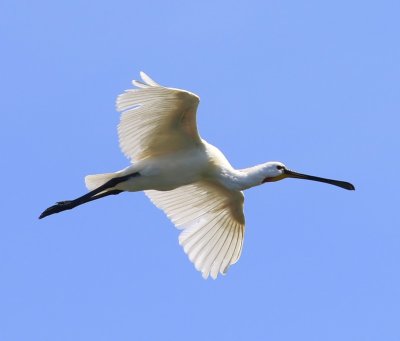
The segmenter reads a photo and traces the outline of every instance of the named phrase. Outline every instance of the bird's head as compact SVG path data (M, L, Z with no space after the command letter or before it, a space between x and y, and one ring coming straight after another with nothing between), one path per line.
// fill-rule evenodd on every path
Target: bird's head
M263 178L262 183L279 181L287 177L284 171L287 167L283 164L284 163L272 161L274 162L268 162L262 165L262 174Z
M340 187L349 190L355 190L355 187L351 183L343 181L335 180L313 176L292 171L286 167L283 163L279 162L268 162L263 165L262 169L263 177L262 183L273 182L281 180L287 178L292 178L309 180L321 182L326 183Z

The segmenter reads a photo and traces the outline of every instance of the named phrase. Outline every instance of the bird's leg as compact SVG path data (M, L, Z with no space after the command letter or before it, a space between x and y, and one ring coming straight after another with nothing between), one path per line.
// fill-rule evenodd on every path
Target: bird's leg
M110 188L114 187L118 184L127 180L133 177L139 176L139 173L134 173L129 175L115 178L111 179L104 184L84 195L73 200L69 200L57 202L56 204L46 209L39 217L39 220L47 216L67 210L69 210L85 203L92 201L111 195L115 195L124 191L120 190L112 190L105 192L104 191Z
M48 208L40 215L39 219L41 219L49 215L50 215L74 208L85 203L96 200L102 198L106 196L120 194L118 193L124 192L121 190L112 190L96 195L95 195L84 200L81 199L81 197L73 200L67 200L58 202L54 205Z
M57 202L58 203L54 206L60 205L58 206L65 206L63 207L71 206L71 208L73 208L80 205L81 204L96 200L102 198L106 196L120 194L118 193L124 192L121 190L111 190L91 197L87 199L83 202L79 203L78 199L73 200L69 200Z

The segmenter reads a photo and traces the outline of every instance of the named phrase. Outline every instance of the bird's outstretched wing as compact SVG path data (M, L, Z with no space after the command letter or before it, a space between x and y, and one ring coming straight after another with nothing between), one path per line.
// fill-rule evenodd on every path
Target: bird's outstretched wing
M183 230L179 237L179 242L183 247L185 252L198 271L201 271L204 278L210 276L215 279L219 273L225 274L231 264L236 263L240 256L243 242L245 223L243 211L244 196L242 192L233 192L213 183L202 181L169 191L159 191L149 190L144 192L158 208L162 209L177 228Z
M125 155L133 161L142 160L146 158L165 154L190 147L201 143L196 124L196 112L199 101L198 96L187 91L160 86L143 72L139 73L143 81L132 81L137 89L126 90L123 94L119 95L116 102L117 110L122 113L118 130L120 147Z

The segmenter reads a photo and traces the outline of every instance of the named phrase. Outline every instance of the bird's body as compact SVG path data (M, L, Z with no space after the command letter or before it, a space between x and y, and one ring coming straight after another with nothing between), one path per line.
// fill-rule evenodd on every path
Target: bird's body
M261 183L264 178L259 171L262 165L242 170L237 170L233 168L229 162L218 148L202 140L201 144L188 150L176 151L172 153L142 160L122 170L115 173L109 173L110 176L125 176L139 172L141 176L137 178L120 183L115 188L120 190L134 192L138 191L151 190L167 191L175 189L181 186L200 181L206 181L233 191L240 191L254 186ZM98 179L100 175L86 176L86 182L88 189L92 190L100 185L96 182L92 183L90 179Z
M128 90L117 98L117 110L122 112L120 124L118 128L121 149L132 162L130 166L120 171L113 173L90 175L85 178L86 185L90 192L74 200L60 202L44 211L40 218L69 209L105 196L125 192L144 191L154 204L165 212L178 229L182 229L179 240L190 259L206 279L210 275L215 279L219 273L226 273L228 267L239 259L242 248L245 223L243 211L244 196L242 191L266 182L277 181L287 177L300 178L329 183L347 189L355 189L352 185L346 182L315 177L289 171L281 162L270 162L240 170L234 169L219 149L203 140L198 134L196 120L196 112L199 101L197 96L184 90L162 87L144 74L140 73L144 82L132 81L139 89Z

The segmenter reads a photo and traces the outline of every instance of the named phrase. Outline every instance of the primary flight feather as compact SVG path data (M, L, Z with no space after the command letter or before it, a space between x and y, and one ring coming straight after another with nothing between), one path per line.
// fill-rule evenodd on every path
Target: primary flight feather
M163 210L176 227L182 230L179 237L179 242L190 259L205 278L211 277L215 279L219 273L225 274L229 266L237 262L242 250L245 226L243 210L243 190L268 182L276 181L290 177L324 182L350 190L354 190L354 186L347 182L306 175L292 171L280 162L269 162L246 169L234 169L219 149L209 144L201 138L197 130L196 113L199 102L199 97L188 91L161 86L141 71L142 81L133 80L134 89L127 90L117 98L117 110L122 113L118 128L119 144L124 154L131 160L132 164L123 170L113 173L90 175L85 178L88 193L74 200L61 201L45 210L39 218L54 214L109 195L115 195L125 191L143 191L157 207Z

